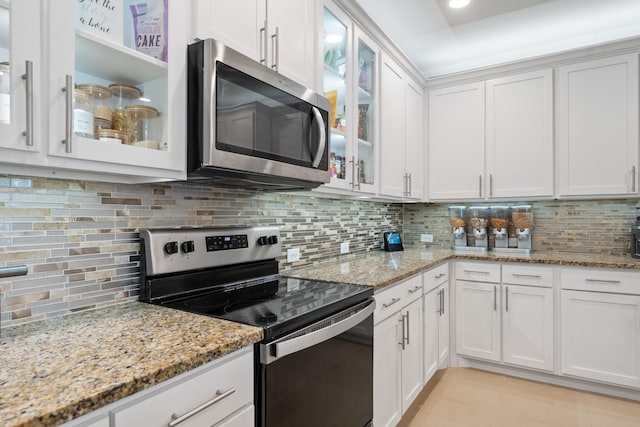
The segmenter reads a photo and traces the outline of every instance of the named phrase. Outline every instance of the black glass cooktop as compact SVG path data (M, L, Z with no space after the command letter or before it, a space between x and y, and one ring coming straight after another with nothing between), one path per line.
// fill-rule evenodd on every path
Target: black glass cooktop
M265 342L277 338L365 300L373 295L373 290L365 286L307 280L283 277L275 277L273 281L245 287L237 286L207 294L163 303L163 305L173 308L212 316L236 322L263 328Z

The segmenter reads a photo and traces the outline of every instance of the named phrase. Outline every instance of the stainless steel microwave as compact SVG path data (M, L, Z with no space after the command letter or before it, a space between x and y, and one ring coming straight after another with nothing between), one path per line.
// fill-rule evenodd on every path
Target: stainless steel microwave
M329 138L328 119L330 104L327 98L291 80L213 39L207 39L188 45L187 177L190 182L239 187L258 190L280 190L284 191L310 189L329 182Z

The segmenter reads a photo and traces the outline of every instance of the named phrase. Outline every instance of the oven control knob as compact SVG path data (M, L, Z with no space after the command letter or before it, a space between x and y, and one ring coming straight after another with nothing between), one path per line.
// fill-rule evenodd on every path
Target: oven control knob
M194 243L194 241L185 241L181 243L181 249L183 253L187 253L194 252L195 248Z
M178 243L174 241L170 242L169 242L164 245L164 252L169 255L173 254L178 253L179 249L178 247Z
M278 237L276 235L272 235L267 238L268 243L271 245L278 243Z
M257 241L257 244L261 246L262 246L266 245L268 241L266 236L260 236Z

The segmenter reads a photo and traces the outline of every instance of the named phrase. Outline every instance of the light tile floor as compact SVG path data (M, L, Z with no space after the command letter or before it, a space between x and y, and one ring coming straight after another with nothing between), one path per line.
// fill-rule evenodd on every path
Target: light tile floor
M450 368L445 371L440 380L430 392L423 392L418 398L423 400L414 403L400 423L400 427L526 427L532 426L576 427L640 427L640 402L625 400L511 377L472 369Z

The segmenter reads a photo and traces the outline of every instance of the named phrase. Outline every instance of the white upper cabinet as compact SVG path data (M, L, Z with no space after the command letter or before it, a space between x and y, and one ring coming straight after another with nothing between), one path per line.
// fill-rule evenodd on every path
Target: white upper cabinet
M38 107L42 102L42 93L40 87L40 79L42 75L42 65L40 47L40 37L41 25L38 12L40 5L38 0L0 1L0 162L16 163L20 165L41 163L42 141L39 130L42 125Z
M487 81L486 86L486 167L488 178L486 195L491 198L524 197L553 197L553 76L551 68Z
M638 54L628 54L559 67L558 102L558 143L557 156L558 196L627 195L638 195Z
M188 8L183 4L168 2L165 30L154 27L156 32L148 33L150 22L137 19L141 34L137 38L148 45L155 44L161 46L154 52L143 53L127 45L128 33L135 39L131 11L125 8L106 22L113 26L107 36L80 27L81 17L88 20L100 13L110 15L104 9L103 3L90 3L85 9L76 1L66 0L58 2L45 2L47 69L48 94L42 104L42 113L48 115L49 128L46 166L74 172L75 176L127 182L184 179L186 148L185 144L186 76L185 78ZM135 86L141 93L127 96L121 107L110 108L113 98L105 99L103 107L108 113L99 109L98 105L81 106L80 98L86 98L86 92L80 92L74 86L81 84L108 86L115 83ZM98 137L95 126L98 118L109 117L107 128L118 126L114 120L117 110L123 114L123 118L119 123L129 140L129 144L107 142ZM124 104L137 106L138 116L129 114L124 118ZM164 20L162 11L148 11L148 19Z
M430 200L480 199L485 196L483 183L484 177L484 157L485 117L484 113L485 93L484 82L479 82L429 91L428 138L428 194Z
M380 154L380 195L389 196L413 200L421 200L424 196L424 141L422 128L424 124L423 113L423 89L408 77L403 69L387 54L383 52L381 66L381 131Z
M383 54L381 66L381 113L382 121L381 126L380 177L381 182L380 193L387 196L403 197L405 195L406 175L404 171L404 142L405 138L404 119L404 72L387 54Z
M407 77L405 83L405 157L406 189L406 197L413 199L420 200L424 199L424 172L426 164L424 153L424 136L423 129L425 121L423 103L423 89L416 83Z
M311 0L241 0L237 1L215 0L196 0L195 5L192 38L213 38L281 73L307 87L315 87L315 43L316 37L315 2Z

